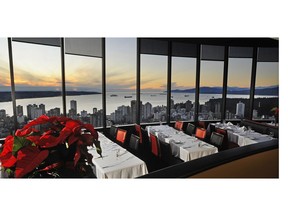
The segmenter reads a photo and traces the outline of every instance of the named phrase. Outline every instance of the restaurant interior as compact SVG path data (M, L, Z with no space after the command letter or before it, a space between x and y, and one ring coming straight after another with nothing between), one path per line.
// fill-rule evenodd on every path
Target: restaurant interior
M9 72L11 90L9 94L13 112L9 118L6 110L2 109L2 134L13 135L17 129L23 132L34 121L43 115L48 118L65 117L87 124L91 124L98 135L93 145L87 147L85 151L92 155L90 161L86 158L82 159L87 165L85 172L80 174L75 168L60 174L53 173L63 169L63 164L50 162L36 172L31 176L41 178L57 177L64 178L279 178L279 85L278 81L279 39L263 37L259 38L132 38L125 38L134 41L135 69L133 73L134 89L130 96L124 96L132 106L120 104L115 112L109 113L109 99L121 96L110 93L111 83L109 67L110 62L109 47L112 41L124 42L124 38L15 38L3 38L7 47L7 72ZM26 95L21 91L20 72L17 65L17 44L28 44L28 46L56 47L60 54L58 58L61 68L61 83L58 97L62 107L58 113L53 109L45 110L46 101L40 105L27 105L27 117L21 105L23 98L31 98L40 103L44 96ZM69 91L70 75L69 71L70 56L93 58L100 61L97 73L101 73L101 107L92 99L97 111L93 109L93 113L77 112L77 95L69 102L71 91ZM145 67L150 63L153 68L152 58L165 58L156 62L163 65L161 78L165 85L158 93L145 92L146 75L151 76L158 68L150 71ZM190 81L191 89L179 89L179 84L175 88L178 73ZM205 75L220 80L219 88L204 83ZM17 162L14 177L26 177L32 173L17 174ZM3 151L7 141L3 136L1 142ZM233 64L238 64L245 69L235 70ZM97 151L96 141L99 142L102 154ZM241 88L242 82L246 82L248 88ZM37 124L34 129L42 129L42 125ZM218 69L209 71L209 65ZM186 60L193 60L192 64L186 64ZM47 176L47 169L54 174ZM181 68L181 60L187 69ZM41 150L45 149L42 144L38 144ZM204 102L202 98L212 96ZM6 163L2 153L2 164ZM180 65L180 70L175 66ZM233 88L233 84L239 86Z
M34 215L45 214L93 215L97 214L130 215L140 214L197 215L281 215L287 211L285 200L287 171L286 145L284 141L286 113L285 109L287 58L286 8L284 2L252 1L231 2L226 0L214 1L90 1L57 1L42 2L31 0L1 2L0 61L0 156L1 163L0 194L1 215L20 214ZM40 134L43 124L57 123L49 133ZM56 147L70 160L63 163ZM28 149L32 160L22 160ZM80 145L86 146L79 156ZM281 103L281 119L278 113ZM70 134L70 139L62 140ZM71 150L73 155L65 154ZM15 145L14 152L11 144Z

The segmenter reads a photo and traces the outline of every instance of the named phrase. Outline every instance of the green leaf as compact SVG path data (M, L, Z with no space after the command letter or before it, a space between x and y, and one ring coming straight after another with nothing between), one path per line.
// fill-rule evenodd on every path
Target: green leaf
M8 168L6 169L5 170L5 171L8 177L9 176L13 176L14 175L14 171L9 168Z
M14 142L12 152L13 155L15 156L18 151L22 148L32 143L30 142L32 141L25 139L27 138L15 136L14 138Z

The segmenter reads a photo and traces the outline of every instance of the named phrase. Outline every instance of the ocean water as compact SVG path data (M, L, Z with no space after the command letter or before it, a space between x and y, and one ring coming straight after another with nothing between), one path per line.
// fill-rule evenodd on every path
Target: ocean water
M70 100L77 100L77 112L79 113L83 110L87 111L88 113L92 113L93 108L102 109L102 94L96 94L92 95L68 96L66 98L66 105L67 113L70 108ZM106 94L106 105L107 115L115 111L119 106L123 105L127 106L131 106L131 100L136 100L136 93L118 92L112 92ZM24 115L27 115L27 105L32 104L44 104L46 112L51 109L57 107L62 111L62 100L61 96L57 97L36 98L22 99L17 99L16 104L23 106ZM154 108L154 106L162 105L166 106L167 100L167 95L162 93L156 92L146 92L141 94L141 100L143 104L150 102ZM188 100L192 101L192 104L195 100L195 93L172 93L171 96L175 103L185 102ZM220 94L200 94L200 99L199 97L200 104L204 104L207 101L212 98L220 98L223 96ZM4 108L9 116L13 115L12 106L12 102L0 102L0 110ZM249 98L249 95L229 95L228 93L227 98ZM256 96L254 97L276 97L274 96ZM111 97L112 94L116 94L118 96ZM126 95L130 98L125 98Z

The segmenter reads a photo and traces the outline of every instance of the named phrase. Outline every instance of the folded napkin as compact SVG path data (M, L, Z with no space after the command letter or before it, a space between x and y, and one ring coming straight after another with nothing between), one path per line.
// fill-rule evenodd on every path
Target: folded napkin
M230 122L227 123L228 126L232 126L233 124Z

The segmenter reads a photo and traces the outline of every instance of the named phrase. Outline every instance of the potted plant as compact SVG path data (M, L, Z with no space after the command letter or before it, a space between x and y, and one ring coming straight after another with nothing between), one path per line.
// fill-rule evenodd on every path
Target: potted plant
M30 178L35 177L86 177L91 174L92 156L88 151L87 147L95 145L98 154L101 156L101 148L98 139L98 133L91 124L84 124L80 121L64 117L50 117L43 115L38 118L30 122L21 129L18 129L13 136L11 135L7 136L0 152L0 159L6 175L9 177L21 178L26 177ZM88 174L90 168L90 174Z

